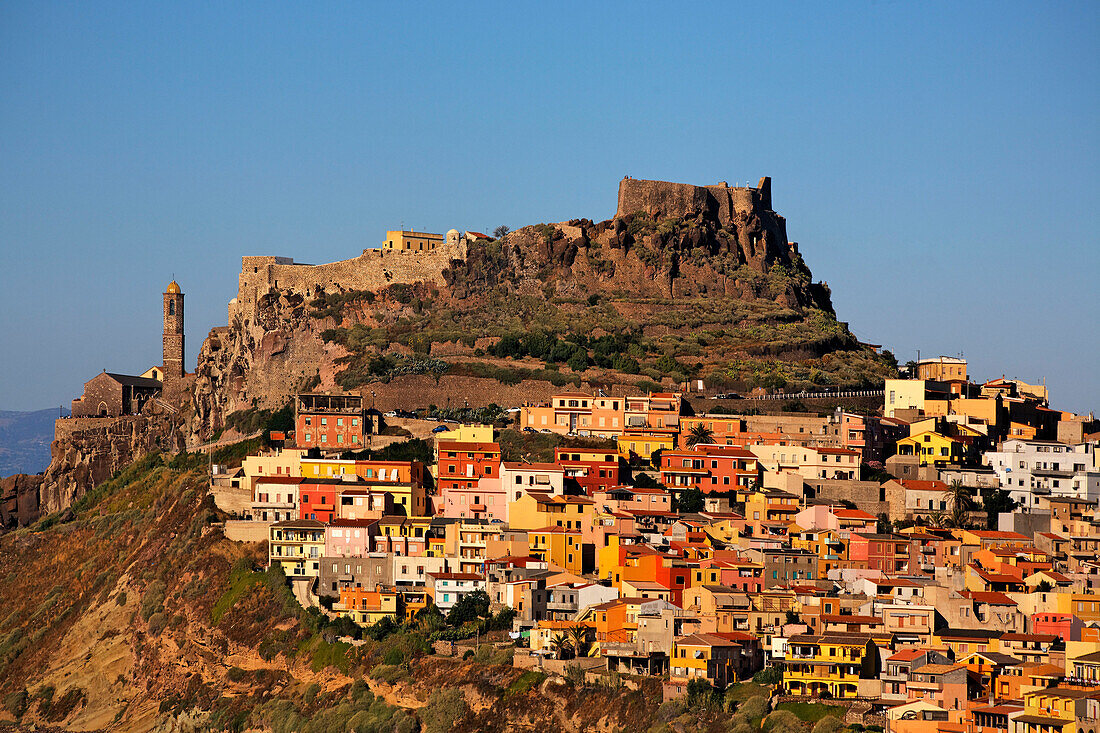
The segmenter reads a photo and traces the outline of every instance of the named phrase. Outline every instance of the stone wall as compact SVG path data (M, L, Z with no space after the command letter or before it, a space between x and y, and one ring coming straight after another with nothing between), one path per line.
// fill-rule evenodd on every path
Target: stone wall
M700 215L725 223L733 220L738 214L747 215L755 211L771 210L771 179L761 177L758 188L744 187L731 187L724 182L718 184L706 186L659 181L625 178L620 182L616 216L621 217L641 211L656 219L673 217L688 218Z
M308 299L322 291L380 290L392 284L424 282L445 285L442 274L454 259L463 260L467 257L465 239L455 243L442 245L430 251L367 249L359 256L351 259L318 265L295 263L290 258L269 256L243 257L237 297L229 307L229 324L234 324L234 316L254 320L258 300L272 290L278 290L287 295L296 294Z
M845 500L853 502L860 510L876 515L884 512L891 520L902 519L905 513L904 492L899 486L889 483L882 485L874 481L823 479L805 479L806 489L812 489L816 498L833 501L838 503Z
M224 523L223 532L226 538L232 541L243 542L263 542L268 540L269 534L270 522L246 520L228 520Z

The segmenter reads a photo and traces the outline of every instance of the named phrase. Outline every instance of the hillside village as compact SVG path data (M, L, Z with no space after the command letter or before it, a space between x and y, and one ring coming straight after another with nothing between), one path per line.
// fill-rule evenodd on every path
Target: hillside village
M294 400L293 428L264 435L269 447L244 457L239 468L212 467L212 491L222 507L237 517L224 523L227 538L267 544L268 562L282 569L300 602L373 633L435 613L454 619L477 609L509 622L515 666L562 674L578 669L662 680L666 700L749 681L770 685L777 699L844 705L845 721L904 731L1087 731L1100 724L1100 516L1100 426L1094 418L1050 409L1045 387L1005 378L974 384L963 359L942 357L914 363L905 378L885 380L878 414L762 411L763 400L726 399L723 410L697 414L681 390L622 397L571 390L500 411L496 424L461 423L429 411L380 413L359 393L301 393ZM436 651L445 654L481 629L465 625L439 637Z

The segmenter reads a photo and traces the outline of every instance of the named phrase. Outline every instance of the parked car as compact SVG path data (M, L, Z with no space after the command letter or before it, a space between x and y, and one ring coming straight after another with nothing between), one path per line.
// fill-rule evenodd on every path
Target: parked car
M444 425L440 425L434 428L433 428L431 432L434 433L448 432L449 428Z
M398 413L395 411L391 411L384 413L384 417L389 418L394 418L398 416Z

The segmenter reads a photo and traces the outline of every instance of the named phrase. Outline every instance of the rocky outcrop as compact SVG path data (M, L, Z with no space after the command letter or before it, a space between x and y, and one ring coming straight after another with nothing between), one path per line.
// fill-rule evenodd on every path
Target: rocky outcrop
M258 300L254 319L237 314L228 326L213 329L201 347L196 370L196 383L193 394L194 418L190 428L195 441L223 427L225 417L235 411L252 407L269 408L281 407L294 394L315 378L321 365L339 355L339 348L324 342L320 337L321 331L330 324L331 319L318 320L310 317L308 306L300 296L273 289Z
M189 430L185 419L178 414L162 409L158 410L151 404L145 414L112 418L65 418L57 421L54 440L51 446L52 462L42 477L38 492L39 507L42 513L49 513L68 508L88 491L137 459L152 451L175 452L184 448Z
M17 474L0 479L0 531L29 525L39 518L41 512L39 506L39 488L42 482L42 475Z

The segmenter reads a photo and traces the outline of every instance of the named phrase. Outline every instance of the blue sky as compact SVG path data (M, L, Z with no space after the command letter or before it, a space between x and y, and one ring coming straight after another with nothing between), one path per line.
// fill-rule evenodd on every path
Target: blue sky
M1047 379L1056 408L1100 411L1100 253L1100 3L783 3L779 4L563 3L210 4L0 3L0 396L2 409L33 409L68 403L100 369L137 373L160 360L160 294L174 274L187 294L188 369L210 327L224 325L242 254L280 254L310 263L344 259L380 242L387 228L474 229L613 215L618 181L625 175L697 183L773 180L774 202L816 277L831 284L837 313L861 338L891 347L900 357L965 353L975 378Z

